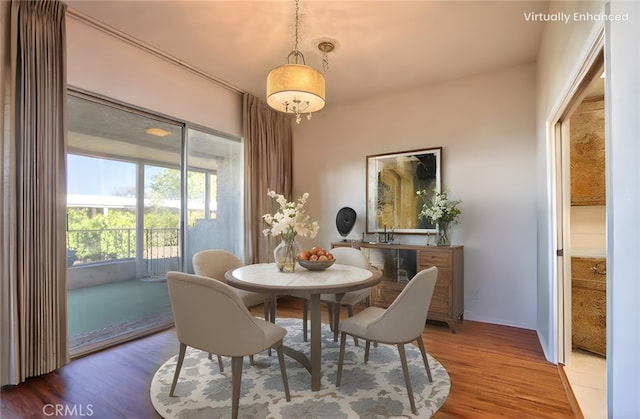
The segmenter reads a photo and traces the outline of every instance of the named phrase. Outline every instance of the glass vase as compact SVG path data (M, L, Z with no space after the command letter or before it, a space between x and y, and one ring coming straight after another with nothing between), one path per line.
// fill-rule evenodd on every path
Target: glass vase
M278 267L281 272L290 273L295 272L296 258L297 255L301 250L294 237L292 238L283 238L279 245L274 250L274 259Z
M450 246L449 229L450 226L448 222L440 222L438 224L439 236L437 244L439 246Z

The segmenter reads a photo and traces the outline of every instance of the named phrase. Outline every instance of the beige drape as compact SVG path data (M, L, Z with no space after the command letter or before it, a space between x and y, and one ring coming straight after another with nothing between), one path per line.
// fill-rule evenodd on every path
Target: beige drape
M267 196L268 190L274 190L290 199L292 192L292 174L293 170L292 155L292 135L291 118L270 108L262 101L246 92L243 97L243 126L245 145L245 258L248 263L273 262L273 249L277 243L261 234L264 227L261 217L264 213L273 213L273 199Z
M8 3L2 2L2 71L1 75L3 104L2 149L2 219L0 225L2 248L0 253L1 319L0 338L2 349L1 366L1 384L16 384L28 378L52 371L67 363L66 270L66 97L65 4L58 1L35 1L12 1L8 16Z

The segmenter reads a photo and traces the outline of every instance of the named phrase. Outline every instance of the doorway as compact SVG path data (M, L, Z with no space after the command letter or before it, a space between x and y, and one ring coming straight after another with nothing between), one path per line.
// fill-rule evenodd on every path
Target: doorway
M585 418L606 417L607 408L606 395L606 227L605 150L604 134L605 130L604 54L602 50L595 58L579 85L565 112L556 125L556 140L558 181L557 185L558 219L558 274L561 312L559 330L560 350L559 359Z

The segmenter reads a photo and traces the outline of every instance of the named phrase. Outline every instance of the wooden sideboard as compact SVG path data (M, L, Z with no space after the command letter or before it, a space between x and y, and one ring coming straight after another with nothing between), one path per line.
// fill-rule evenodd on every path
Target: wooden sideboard
M383 278L379 285L372 290L370 304L376 306L386 308L392 303L412 277L421 270L434 266L438 266L438 276L428 315L429 320L445 322L454 333L462 320L464 311L464 246L430 246L395 244L384 244L363 242L345 241L332 243L332 247L353 247L360 248L369 258L373 266L380 268L383 272Z

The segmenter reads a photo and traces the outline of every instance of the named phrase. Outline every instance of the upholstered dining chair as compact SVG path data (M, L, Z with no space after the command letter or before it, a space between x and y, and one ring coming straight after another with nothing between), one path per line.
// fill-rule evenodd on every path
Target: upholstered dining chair
M201 276L171 271L167 275L169 295L174 317L176 334L180 344L179 354L169 396L174 395L187 346L217 354L232 357L232 418L238 417L243 359L244 355L253 355L272 348L277 351L286 399L290 402L290 395L285 367L284 354L282 343L287 330L272 323L255 317L248 309L235 290L225 283Z
M226 283L225 274L228 270L243 266L243 262L233 254L225 250L215 249L201 251L195 254L192 259L195 274L215 279ZM265 320L269 320L269 309L271 302L271 295L237 289L233 289L241 298L247 308L249 308L263 304L264 306L264 316Z
M364 362L368 362L370 345L370 341L397 345L411 407L413 414L417 414L407 363L404 345L413 341L417 341L423 360L429 382L433 382L422 337L432 296L437 278L437 267L431 267L417 273L390 306L386 309L375 307L369 307L354 316L339 323L340 337L340 348L336 381L336 386L340 388L346 342L346 335L356 336L366 340Z
M214 249L197 252L192 259L195 274L217 280L226 283L225 274L228 270L243 266L243 262L233 254L225 250ZM233 291L237 293L247 308L249 308L263 304L264 308L264 319L269 321L269 313L271 301L271 297L267 294L248 291L233 288ZM220 371L223 372L223 364L220 355L218 355L218 363ZM252 363L254 359L251 357ZM211 358L211 353L208 357Z
M329 309L328 311L331 328L334 332L334 341L337 341L338 333L338 327L340 315L340 306L347 306L348 317L353 316L353 309L355 305L362 301L367 299L370 295L371 287L363 289L345 293L339 304L341 305L336 307L337 301L335 294L322 294L320 299L328 305ZM349 247L339 247L331 249L331 251L337 263L366 269L371 269L370 261L361 250ZM303 317L303 330L305 341L307 337L307 301L305 301ZM354 337L355 344L358 345L357 338Z

